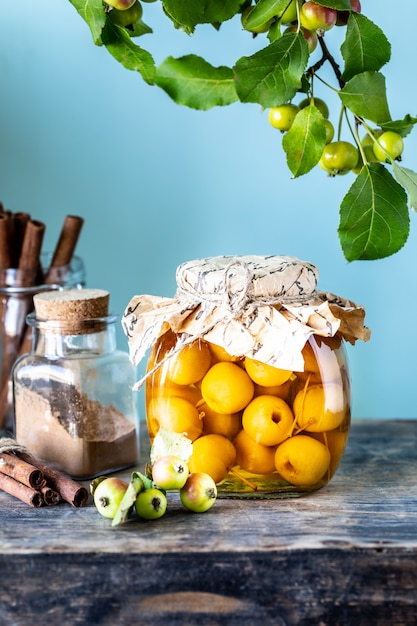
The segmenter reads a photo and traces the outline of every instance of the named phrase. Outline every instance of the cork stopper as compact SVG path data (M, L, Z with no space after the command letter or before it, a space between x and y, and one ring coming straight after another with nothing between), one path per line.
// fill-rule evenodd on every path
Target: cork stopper
M72 322L102 318L108 315L109 301L109 292L101 289L70 289L72 290L50 291L37 294L33 297L36 314L41 320L50 320Z

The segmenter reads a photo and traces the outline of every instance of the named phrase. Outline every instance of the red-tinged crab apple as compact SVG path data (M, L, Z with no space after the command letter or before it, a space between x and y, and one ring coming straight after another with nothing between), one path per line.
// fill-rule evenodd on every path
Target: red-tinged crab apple
M165 494L159 489L152 487L140 492L136 498L135 505L136 514L143 519L149 520L161 518L165 514L167 507L167 500Z
M113 519L117 511L128 486L126 482L116 477L109 477L102 480L98 483L93 492L94 503L99 513L106 518Z
M132 6L135 2L135 0L105 0L105 3L115 9L123 11L128 9L132 7Z
M337 15L337 11L333 9L319 5L311 0L309 0L303 4L300 10L300 22L303 27L311 31L329 31L336 23Z
M167 490L173 490L182 488L187 480L189 473L188 467L184 460L174 455L168 455L159 458L155 461L152 467L152 479L160 488Z
M316 48L318 44L318 38L315 32L307 29L301 26L300 31L306 41L307 41L309 53L311 54ZM289 26L285 29L284 34L289 33L294 33L298 32L298 26L293 24L294 25Z
M112 9L109 13L109 17L114 24L125 27L132 25L139 21L142 17L143 13L143 9L141 3L137 0L136 0L133 5L129 8L125 10Z
M197 513L201 513L206 511L212 507L217 497L217 488L215 482L208 474L200 472L201 473L191 473L188 478L184 486L181 488L179 493L182 504L189 510Z
M337 13L336 26L344 26L347 24L350 13L352 12L361 13L361 5L360 0L350 0L351 11L338 10Z

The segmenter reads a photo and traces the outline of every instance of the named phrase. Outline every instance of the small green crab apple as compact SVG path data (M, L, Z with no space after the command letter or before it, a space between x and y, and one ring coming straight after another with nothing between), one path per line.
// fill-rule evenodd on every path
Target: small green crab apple
M121 479L116 477L108 477L100 480L96 478L95 488L94 486L93 495L94 503L99 513L106 518L113 519L117 511L125 493L128 487L127 483Z
M319 165L332 176L341 175L345 174L352 170L357 166L359 159L359 151L354 145L349 142L343 141L336 141L326 145L324 149L320 160Z
M404 143L402 138L398 133L391 131L386 131L379 136L373 146L373 151L377 159L382 162L399 159L399 160L404 149Z
M284 132L290 129L297 114L299 110L299 107L293 104L289 103L278 106L270 108L268 112L268 119L271 125L275 128L283 132Z
M143 519L149 520L158 519L165 514L167 507L167 499L162 490L152 487L142 491L137 495L135 503L135 509L138 516Z
M190 474L185 484L180 490L180 500L185 507L191 511L199 513L205 512L212 507L217 497L217 489L216 484L212 477L205 473L200 472Z
M167 490L181 489L184 485L189 475L189 470L187 464L179 457L172 455L166 455L158 458L152 466L152 478L155 484L161 488Z

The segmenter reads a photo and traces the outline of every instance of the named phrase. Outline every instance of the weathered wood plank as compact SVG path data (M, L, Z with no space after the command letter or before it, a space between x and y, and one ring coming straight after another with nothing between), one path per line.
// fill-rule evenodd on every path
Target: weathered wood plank
M169 513L157 522L131 522L116 529L98 515L92 504L79 510L66 505L36 510L0 492L1 535L0 558L0 623L18 626L34 622L42 615L42 624L179 624L272 624L280 625L413 624L417 623L417 421L355 421L343 463L330 484L315 494L291 500L220 500L204 515L191 514L182 507L176 494L169 494Z

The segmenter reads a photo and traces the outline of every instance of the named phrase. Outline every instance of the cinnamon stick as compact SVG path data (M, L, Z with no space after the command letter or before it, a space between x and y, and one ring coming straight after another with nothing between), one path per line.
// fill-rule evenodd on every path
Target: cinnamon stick
M42 494L45 504L49 506L59 504L61 498L58 492L57 492L50 487L46 485L45 485L40 490Z
M38 508L42 506L44 502L42 494L38 491L21 483L8 475L0 473L0 489L6 492L24 502L36 508Z
M67 215L64 222L56 247L54 251L51 263L51 267L55 267L64 266L70 263L75 250L78 239L84 222L83 218L79 216Z
M14 454L0 453L0 473L5 474L26 485L35 489L39 489L44 485L45 481L42 471L36 467L26 462Z
M41 221L31 219L27 223L23 240L21 252L18 264L18 269L33 270L37 270L40 266L40 255L45 229L45 224ZM32 285L23 285L27 287Z
M25 212L16 212L12 214L12 221L14 225L14 229L13 236L14 236L12 253L13 259L13 267L17 267L20 258L26 227L30 219L29 213Z
M10 218L7 212L0 212L0 268L8 268L12 267L12 255L10 241Z
M35 466L43 472L46 481L51 487L53 489L58 492L61 498L75 507L82 507L87 503L88 497L88 493L87 489L70 478L39 460L26 453L19 453L20 458Z

